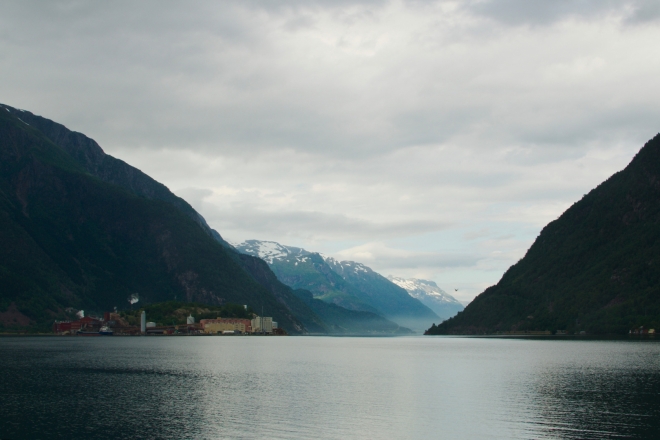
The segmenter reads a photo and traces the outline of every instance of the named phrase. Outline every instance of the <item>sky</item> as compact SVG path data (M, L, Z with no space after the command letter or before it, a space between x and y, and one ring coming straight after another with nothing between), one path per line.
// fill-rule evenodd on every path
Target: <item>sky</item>
M0 102L53 119L96 140L106 152L144 171L193 205L222 236L235 243L248 239L268 240L366 264L383 275L430 279L464 303L497 282L507 268L523 257L543 227L605 179L627 165L644 143L660 131L660 1L559 0L439 1L161 1L6 1L0 2Z

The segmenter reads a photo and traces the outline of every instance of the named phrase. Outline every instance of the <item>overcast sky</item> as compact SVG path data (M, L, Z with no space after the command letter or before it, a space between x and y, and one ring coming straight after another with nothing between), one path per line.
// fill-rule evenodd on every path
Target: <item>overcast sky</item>
M660 1L557 0L441 1L235 1L110 1L2 1L0 5L0 102L48 117L98 141L105 151L143 170L191 203L228 240L236 242L252 238L278 242L364 263L383 274L430 279L465 302L499 280L505 270L523 256L542 228L604 179L626 166L642 145L660 130Z

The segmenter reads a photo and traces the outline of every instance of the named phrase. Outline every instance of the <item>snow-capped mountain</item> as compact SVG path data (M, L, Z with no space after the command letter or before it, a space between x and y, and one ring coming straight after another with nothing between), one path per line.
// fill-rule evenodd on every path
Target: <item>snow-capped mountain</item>
M236 249L241 252L258 257L266 261L281 282L295 289L303 289L308 290L317 298L327 302L335 304L350 310L363 311L378 313L377 309L359 299L359 292L328 266L320 254L307 251L300 248L282 245L271 241L248 240L243 243L235 244Z
M419 300L437 314L442 319L448 319L465 308L462 304L452 296L439 288L435 282L427 280L413 278L407 279L398 277L388 276L387 278L392 282L406 290L411 296Z
M426 322L441 319L434 311L420 300L410 295L407 291L363 264L352 261L338 261L330 257L324 257L327 264L336 272L358 289L361 293L360 297L367 301L372 298L378 300L380 310L393 320L407 327L417 330Z
M311 291L315 298L352 310L374 312L408 328L418 331L422 331L441 319L429 307L410 295L403 289L363 264L351 261L339 261L333 258L299 248L286 246L270 241L249 240L234 246L238 251L261 258L267 262L280 281L295 289L305 289Z

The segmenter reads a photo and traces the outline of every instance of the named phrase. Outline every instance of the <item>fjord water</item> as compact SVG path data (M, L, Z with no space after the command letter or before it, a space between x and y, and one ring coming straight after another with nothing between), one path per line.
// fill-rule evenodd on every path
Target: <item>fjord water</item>
M653 341L627 341L492 339L435 337L370 338L296 337L121 337L99 338L35 337L0 337L0 438L181 438L208 439L221 438L422 439L641 438L660 438L660 344Z

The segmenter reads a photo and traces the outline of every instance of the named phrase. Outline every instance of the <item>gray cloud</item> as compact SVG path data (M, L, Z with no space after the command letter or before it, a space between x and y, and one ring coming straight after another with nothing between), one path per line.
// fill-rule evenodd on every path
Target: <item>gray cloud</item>
M8 103L61 117L94 132L102 145L138 145L157 149L188 147L210 153L247 154L290 148L320 155L367 157L413 145L452 143L469 131L478 137L470 148L510 142L578 147L605 126L610 132L630 125L621 118L629 109L576 106L575 87L565 84L539 88L537 78L519 80L539 73L497 65L495 59L490 64L475 51L473 55L453 54L442 47L419 45L401 29L407 40L389 36L394 28L386 25L388 2L342 2L329 7L325 2L268 4L194 2L184 5L174 2L156 2L97 4L81 2L51 2L45 6L27 2L9 2L4 5L2 52L12 54L3 65L15 92L7 94L28 101ZM504 2L474 2L466 6L469 13L510 20L555 21L569 13L593 17L613 8L612 2ZM33 86L37 83L50 88L47 98L31 95L19 85ZM421 27L430 39L445 38L458 31ZM589 89L579 88L584 103L597 101L601 88L589 97ZM461 44L482 44L486 41L477 33ZM530 89L534 94L514 95L510 106L502 108L515 92ZM60 103L73 101L86 110L82 113ZM570 74L571 65L559 63L559 75ZM641 106L639 113L657 112L654 105ZM376 50L383 37L396 42ZM287 30L300 20L308 25ZM505 64L517 60L502 53ZM637 120L640 128L650 125L648 120ZM402 9L412 17L416 9ZM470 23L461 32L473 32ZM40 73L46 68L49 73L47 80ZM316 53L314 61L307 58L308 53Z
M54 119L97 140L106 151L134 164L190 201L222 235L276 240L330 253L339 253L372 243L384 243L370 248L375 266L394 268L407 276L422 275L451 284L470 285L472 294L497 280L506 266L521 257L542 226L609 175L626 165L641 145L659 131L658 47L660 7L654 1L455 1L290 1L279 2L67 1L40 2L8 1L0 3L0 91L3 102Z
M484 16L508 25L529 25L533 26L540 25L550 25L558 21L573 18L585 20L592 20L613 14L625 17L628 22L654 21L660 14L657 3L651 0L634 0L630 1L610 0L555 0L551 1L535 0L480 0L470 2L464 7L471 13Z
M633 5L633 13L627 17L627 22L633 24L643 24L657 21L660 17L660 5L657 1L651 0L638 0Z
M250 233L257 237L266 238L275 236L284 237L293 235L299 238L305 238L317 241L336 240L360 240L378 238L388 238L428 233L447 229L451 226L448 222L426 220L393 221L376 222L340 214L315 211L294 211L286 210L268 211L250 203L233 203L226 209L219 209L210 204L205 204L204 199L210 195L208 190L187 188L176 192L181 196L203 213L208 222L229 236Z
M407 255L380 255L372 260L366 259L358 253L354 255L347 253L338 255L345 255L349 258L355 258L362 261L366 264L371 265L382 273L386 273L392 270L400 271L408 269L422 270L430 268L437 270L461 268L474 268L483 256L466 254L448 253L419 253Z

